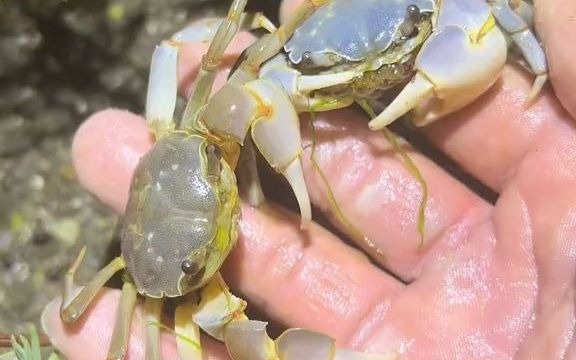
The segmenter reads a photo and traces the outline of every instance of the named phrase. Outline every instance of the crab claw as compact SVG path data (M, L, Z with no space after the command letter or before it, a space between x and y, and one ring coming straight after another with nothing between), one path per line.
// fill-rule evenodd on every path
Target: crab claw
M293 190L301 212L301 228L305 229L311 224L311 206L301 164L302 149L298 116L287 95L278 85L271 81L259 79L248 82L243 85L229 83L215 94L204 110L203 123L213 133L225 139L242 144L249 129L254 143L266 160L273 168L284 176Z
M454 0L443 1L436 29L420 50L415 62L416 75L384 111L369 123L370 128L374 130L382 129L409 111L415 109L416 116L415 123L419 126L427 124L448 113L459 109L476 99L494 83L505 64L507 52L507 43L502 33L497 26L494 18L484 3L477 0L466 2L466 6L455 5Z

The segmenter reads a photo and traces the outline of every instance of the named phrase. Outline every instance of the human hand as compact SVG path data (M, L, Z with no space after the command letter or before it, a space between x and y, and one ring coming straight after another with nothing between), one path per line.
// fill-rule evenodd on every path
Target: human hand
M573 340L576 260L576 191L576 135L573 121L576 116L575 84L576 68L574 50L563 41L576 35L576 4L567 0L554 0L539 9L537 25L549 56L551 78L557 97L548 88L529 109L523 107L532 79L521 70L509 65L494 88L471 106L424 129L432 142L474 176L501 194L495 206L487 203L415 150L410 153L430 187L425 248L419 251L415 216L420 196L419 187L387 145L381 134L368 131L365 116L351 109L315 115L318 139L316 156L345 214L386 256L372 255L376 262L398 278L391 276L358 252L316 225L307 234L298 230L299 217L272 205L259 209L242 207L241 237L223 272L232 289L269 317L282 324L313 329L334 337L341 346L376 352L398 350L407 359L501 359L518 358L551 359L576 357L576 347ZM152 145L142 118L125 112L110 110L93 115L79 130L74 141L74 160L79 178L87 188L120 213L125 207L130 177L139 158ZM105 358L119 292L108 289L79 324L62 328L55 305L50 308L45 318L52 341L69 358ZM305 170L313 202L320 210L330 209L321 182L308 163ZM138 312L134 320L129 352L131 358L143 358L142 319ZM194 45L184 48L186 68L181 69L186 79L196 66L204 48ZM164 335L164 358L176 358L173 337ZM212 358L227 358L221 345L206 341ZM244 37L229 51L231 57L245 47L250 38ZM297 0L283 4L286 13ZM558 104L558 98L571 115ZM362 244L368 253L374 250Z

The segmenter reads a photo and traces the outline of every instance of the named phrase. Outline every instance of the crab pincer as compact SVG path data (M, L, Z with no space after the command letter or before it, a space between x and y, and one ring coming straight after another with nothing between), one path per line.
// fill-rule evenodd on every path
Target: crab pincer
M547 79L547 68L545 54L524 19L511 8L507 0L495 1L491 6L482 0L473 0L464 2L456 0L445 0L440 3L434 31L423 45L415 61L414 67L416 74L386 109L369 123L369 127L374 130L382 129L412 109L415 114L414 121L416 125L423 126L449 113L459 109L476 99L494 84L506 62L508 49L507 36L518 46L532 71L536 76L533 89L527 100L528 103L535 98Z

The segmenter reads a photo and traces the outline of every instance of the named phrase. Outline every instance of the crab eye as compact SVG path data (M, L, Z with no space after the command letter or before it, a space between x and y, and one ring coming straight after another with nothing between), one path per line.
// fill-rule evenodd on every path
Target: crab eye
M197 274L200 270L199 266L195 263L192 261L188 259L185 260L181 262L181 269L185 274L189 275L193 275Z
M310 51L307 51L302 54L302 61L307 64L312 64L312 55Z
M418 21L420 17L420 9L415 5L410 5L407 7L406 14L406 18L414 21Z
M221 166L220 162L222 157L222 153L220 147L214 144L208 144L205 149L207 160L207 175L209 179L215 182L219 179L221 170Z
M420 10L418 6L412 4L407 7L404 22L401 24L399 29L402 37L409 37L414 36L414 34L417 29L416 25L420 21L421 15Z
M208 144L206 147L206 153L211 155L219 160L221 159L222 153L220 147L214 144Z

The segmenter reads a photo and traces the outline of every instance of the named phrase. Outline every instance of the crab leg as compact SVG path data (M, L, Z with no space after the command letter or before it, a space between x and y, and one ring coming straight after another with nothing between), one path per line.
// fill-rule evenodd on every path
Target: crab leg
M192 86L192 92L185 109L180 128L184 129L188 127L197 127L197 114L207 102L219 67L224 53L226 49L238 31L247 0L234 0L229 10L226 18L222 20L206 54L202 58L201 69Z
M68 323L73 323L82 315L97 294L108 280L118 271L126 267L126 263L122 257L118 257L113 260L104 268L98 272L95 276L76 296L72 298L72 294L74 287L74 276L84 257L87 249L84 247L66 275L63 298L60 310L60 316L63 322ZM131 317L136 301L136 291L133 284L126 282L123 286L119 309L117 313L116 322L108 355L108 359L123 359L126 351Z
M127 349L130 330L130 325L134 308L135 307L137 294L135 287L132 283L125 282L122 289L121 296L116 316L115 324L107 357L109 360L124 359Z
M230 355L234 360L268 360L272 359L287 360L312 359L325 360L391 360L396 359L396 355L391 352L387 354L374 354L358 352L337 348L333 339L322 334L304 329L290 329L281 334L274 342L268 335L266 329L267 323L253 320L232 321L225 329L225 342Z
M303 329L289 329L283 333L274 341L267 335L265 322L247 320L231 322L226 328L226 344L229 352L234 360L267 360L271 359L288 360L310 359L327 360L392 360L398 358L394 352L383 354L364 353L338 348L332 338L319 333Z
M416 125L422 126L450 112L455 111L473 101L490 87L498 77L506 61L507 47L506 40L497 26L490 9L483 0L468 0L465 7L459 0L443 0L441 4L436 30L424 44L415 61L416 76L405 87L386 109L369 123L369 127L374 130L382 129L412 109L416 110ZM446 61L446 54L450 54L451 61Z
M222 19L206 19L197 22L177 32L168 40L164 41L154 49L150 66L150 73L148 81L148 90L146 96L146 119L152 132L159 138L174 129L174 112L178 95L178 55L182 44L188 42L207 42L213 39L222 23Z
M157 139L168 133L175 128L175 124L173 118L177 100L178 86L178 57L181 44L185 42L192 42L196 41L201 42L210 41L214 36L222 21L216 20L205 20L191 25L176 33L172 36L170 40L166 40L156 47L152 55L148 85L145 116L151 130Z
M502 28L509 34L513 41L521 51L529 66L536 76L531 92L528 98L527 102L531 102L540 92L547 79L547 66L545 53L528 25L524 19L510 7L508 0L496 0L491 5L493 14Z
M268 336L265 322L250 320L244 315L245 302L232 294L220 276L216 277L201 290L201 301L193 316L195 322L203 329L216 338L224 341L231 357L236 360L295 360L306 359L329 360L391 360L395 358L395 354L366 354L337 348L333 339L315 332L299 329L290 329L285 332L275 341Z
M145 117L153 134L157 139L174 129L174 123L173 118L177 100L178 78L177 70L178 64L179 43L172 41L163 41L160 45L156 47L153 53L151 62L147 93Z
M84 312L88 306L107 281L118 271L126 267L126 263L122 257L118 257L113 260L105 267L97 273L94 277L76 296L72 298L72 291L75 272L81 263L85 255L85 249L84 247L78 257L66 275L63 298L60 310L60 316L63 322L68 323L72 323L78 319Z
M161 318L163 303L163 298L156 298L146 297L145 300L145 354L147 360L161 360L160 351L160 330Z
M262 28L271 33L277 31L277 28L272 21L268 18L261 12L257 12L254 16L253 20L251 24L251 29L257 29Z
M229 10L227 17L222 20L207 20L195 23L176 33L168 40L163 41L154 51L151 62L146 103L146 118L153 133L158 138L174 129L175 125L173 118L177 100L178 82L178 55L183 42L204 42L212 40L211 46L203 58L201 70L193 86L193 91L185 112L183 126L192 126L196 111L206 102L212 88L213 81L222 56L226 48L238 30L240 25L247 0L235 0Z
M284 176L290 184L296 196L300 208L302 219L301 227L305 228L311 220L311 208L310 201L303 175L301 160L302 149L298 117L286 93L277 85L271 81L261 80L255 80L242 85L228 84L216 93L211 99L203 113L202 122L211 132L226 140L242 144L250 127L252 139L270 165Z
M193 322L193 317L197 310L198 306L195 301L186 301L176 308L174 317L175 323L174 330L177 335L176 338L177 346L180 360L202 360L203 358L200 337L200 331L198 326Z

